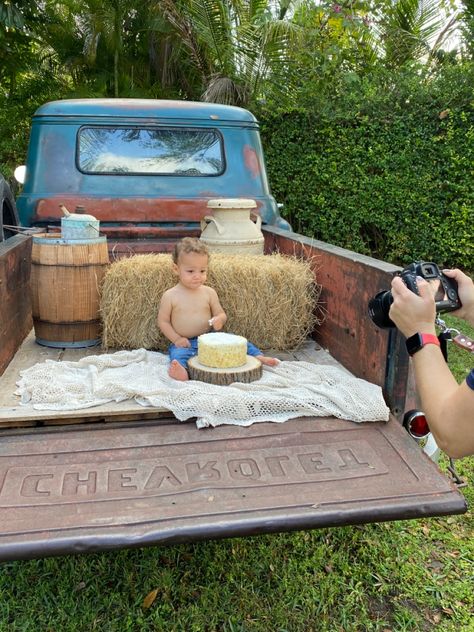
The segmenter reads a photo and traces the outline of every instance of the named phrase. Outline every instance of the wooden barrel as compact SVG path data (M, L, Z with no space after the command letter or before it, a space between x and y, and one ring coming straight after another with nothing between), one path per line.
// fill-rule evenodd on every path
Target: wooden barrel
M107 243L105 236L94 239L69 241L61 239L56 235L40 234L32 238L32 258L31 283L32 311L36 340L39 344L50 347L87 347L99 344L101 336L101 324L99 315L100 297L100 287L109 263Z

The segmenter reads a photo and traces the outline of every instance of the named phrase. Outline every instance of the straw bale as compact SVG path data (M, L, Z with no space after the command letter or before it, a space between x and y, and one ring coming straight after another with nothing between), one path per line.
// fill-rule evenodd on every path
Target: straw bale
M320 288L315 282L311 264L303 260L278 254L266 255L233 255L212 253L209 264L208 285L214 288L228 317L225 330L245 337L262 349L286 350L298 347L312 331L320 320L321 310L317 305ZM166 351L169 343L159 330L157 323L157 316L160 300L164 291L176 284L177 278L173 273L171 256L167 254L134 255L114 262L110 267L103 284L101 302L101 314L103 322L103 344L105 348L145 348Z

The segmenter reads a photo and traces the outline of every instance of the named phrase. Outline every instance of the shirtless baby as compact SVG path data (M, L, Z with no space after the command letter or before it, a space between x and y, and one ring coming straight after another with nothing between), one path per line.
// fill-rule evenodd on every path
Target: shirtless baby
M178 283L163 294L158 313L158 326L171 343L169 348L170 362L168 373L172 378L183 381L188 380L187 361L198 353L197 337L212 330L221 331L227 319L215 290L205 285L209 260L209 253L204 243L194 238L184 238L176 244L173 254L173 268L178 277ZM274 366L278 364L278 359L264 356L258 348L248 341L247 353L256 357L265 365Z

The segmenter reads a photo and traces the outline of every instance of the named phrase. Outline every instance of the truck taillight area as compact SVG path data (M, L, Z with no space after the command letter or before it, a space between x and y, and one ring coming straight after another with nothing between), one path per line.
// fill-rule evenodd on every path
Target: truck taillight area
M418 440L424 439L430 432L430 431L425 415L422 411L416 410L410 410L404 415L403 425L410 435L414 438Z

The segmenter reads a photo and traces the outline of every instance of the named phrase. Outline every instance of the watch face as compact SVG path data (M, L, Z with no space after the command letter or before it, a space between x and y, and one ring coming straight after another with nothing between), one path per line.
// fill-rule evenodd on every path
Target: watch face
M423 347L423 340L421 334L418 333L406 339L406 347L409 354L412 355Z

